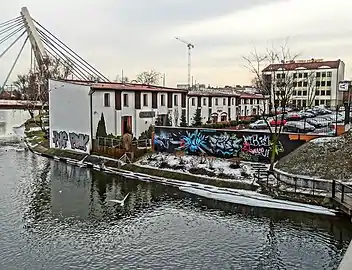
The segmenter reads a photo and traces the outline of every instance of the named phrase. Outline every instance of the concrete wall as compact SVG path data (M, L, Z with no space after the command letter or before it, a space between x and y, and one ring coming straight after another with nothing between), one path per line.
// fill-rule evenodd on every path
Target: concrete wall
M50 147L81 152L89 153L92 145L92 139L90 135L90 100L89 95L90 87L86 85L73 84L59 81L49 80L49 113Z
M189 128L181 128L155 127L154 148L156 151L172 153L176 151L183 151L187 154L199 155L205 153L210 156L222 158L229 158L238 157L244 160L258 162L270 162L270 156L272 149L270 134L265 132L258 132L219 129ZM277 158L278 159L288 154L307 141L304 139L302 140L297 137L292 138L289 133L280 135L280 141Z

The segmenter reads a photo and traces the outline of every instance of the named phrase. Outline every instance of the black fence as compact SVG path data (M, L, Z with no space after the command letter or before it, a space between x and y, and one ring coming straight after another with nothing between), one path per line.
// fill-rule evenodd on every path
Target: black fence
M97 137L94 141L94 143L98 146L108 147L122 149L123 147L122 143L122 139L113 138L109 137ZM151 140L149 139L143 139L139 140L133 140L132 142L132 146L135 146L139 148L150 148L151 146Z
M342 204L346 205L351 211L352 207L352 187L349 186L338 181L333 180L332 185L332 198L341 203Z

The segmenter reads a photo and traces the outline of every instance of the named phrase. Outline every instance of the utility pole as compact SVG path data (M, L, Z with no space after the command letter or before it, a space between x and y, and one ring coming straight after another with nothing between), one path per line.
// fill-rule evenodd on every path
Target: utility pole
M195 46L189 42L183 40L177 37L174 39L176 39L187 45L188 51L188 89L190 89L191 85L191 51Z

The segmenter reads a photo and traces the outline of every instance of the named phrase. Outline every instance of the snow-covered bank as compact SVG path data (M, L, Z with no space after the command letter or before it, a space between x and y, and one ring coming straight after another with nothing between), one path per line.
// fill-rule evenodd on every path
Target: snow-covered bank
M142 158L135 164L137 165L149 168L186 173L198 176L203 176L220 179L223 181L235 181L253 184L254 180L253 176L254 172L249 164L243 163L238 164L229 160L217 158L211 158L195 156L176 156L171 154L161 153L153 153ZM263 165L264 169L267 166Z

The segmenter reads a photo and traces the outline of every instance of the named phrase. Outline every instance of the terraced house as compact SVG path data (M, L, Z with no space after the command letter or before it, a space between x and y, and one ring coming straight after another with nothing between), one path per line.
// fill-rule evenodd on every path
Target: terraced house
M338 89L339 81L344 81L345 65L342 60L326 61L319 59L311 59L309 60L300 60L277 64L272 64L263 69L262 73L266 81L271 84L271 97L276 92L280 91L279 83L284 82L288 82L292 87L289 94L290 98L290 105L300 108L303 108L322 105L331 108L342 103L343 95Z

